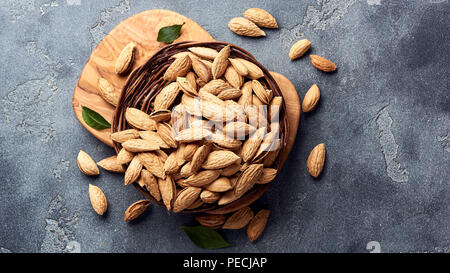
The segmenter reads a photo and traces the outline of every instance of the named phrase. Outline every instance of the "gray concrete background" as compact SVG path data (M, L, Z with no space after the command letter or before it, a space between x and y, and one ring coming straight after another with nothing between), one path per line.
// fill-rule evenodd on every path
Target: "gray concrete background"
M302 97L313 82L319 85L322 95L318 110L302 116L297 141L285 167L269 191L251 207L255 210L267 207L271 212L267 229L257 242L251 244L243 231L220 231L228 241L237 245L218 252L370 252L366 248L370 241L378 241L382 252L450 252L450 171L449 21L450 3L445 0L389 1L385 0L263 1L236 1L52 0L2 0L0 4L0 87L0 252L204 252L186 237L180 226L194 223L191 216L170 214L155 205L134 223L123 223L123 213L127 206L142 197L134 188L123 186L122 176L104 172L97 178L86 177L77 169L76 156L80 149L87 151L97 161L115 153L83 129L72 112L71 99L75 84L93 47L119 22L132 15L148 9L165 8L179 12L195 20L217 39L239 45L250 51L269 69L286 75L293 83ZM275 16L280 26L280 30L267 30L267 38L255 39L237 36L227 29L227 21L251 7L265 8ZM305 36L313 42L311 53L328 57L338 65L338 73L324 74L312 67L307 57L290 63L288 53L293 42ZM324 174L317 182L308 175L305 162L311 149L321 141L327 144L327 156ZM98 217L89 205L88 183L100 186L108 197L110 206L106 216Z

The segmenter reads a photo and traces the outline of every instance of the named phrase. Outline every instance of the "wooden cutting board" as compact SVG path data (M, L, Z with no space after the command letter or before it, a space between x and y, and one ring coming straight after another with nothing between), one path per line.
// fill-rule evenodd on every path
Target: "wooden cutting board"
M93 51L82 72L74 91L72 103L75 115L82 125L92 134L101 141L110 146L114 145L110 138L110 129L96 130L88 126L83 120L81 106L85 106L99 113L112 124L114 107L104 101L97 91L97 80L101 77L106 78L118 90L122 90L128 75L119 76L113 72L116 59L125 45L132 41L138 46L132 70L144 64L156 51L167 45L156 41L158 32L161 27L185 23L182 28L181 36L173 42L190 41L197 41L201 42L216 41L200 25L185 16L169 10L156 9L143 12L128 18L115 27L99 44ZM296 137L301 111L299 98L295 88L289 80L279 73L271 72L278 84L283 94L286 105L290 128L288 144L282 156L282 162L285 161L292 147Z

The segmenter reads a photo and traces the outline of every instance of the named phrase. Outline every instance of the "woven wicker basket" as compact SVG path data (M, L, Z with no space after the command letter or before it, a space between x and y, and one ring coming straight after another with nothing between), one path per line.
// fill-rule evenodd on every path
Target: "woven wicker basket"
M222 42L181 42L175 44L169 45L156 52L146 63L132 72L129 77L122 91L121 97L115 112L111 131L115 132L131 128L127 123L125 119L125 112L128 107L134 107L150 114L152 111L152 102L157 94L169 83L162 78L168 66L175 60L170 56L187 50L191 47L207 47L212 48L218 51L227 45L231 46L230 58L243 58L257 65L264 72L265 76L259 80L264 83L267 87L273 91L274 96L282 96L281 90L267 69L262 66L250 53L237 46ZM186 210L182 212L205 212L213 214L224 214L235 211L252 203L260 197L268 188L269 184L257 185L240 198L229 204L222 206L215 204L205 204L194 210ZM286 113L284 99L280 111L280 127L281 149L280 154L282 154L286 146L289 128ZM163 206L162 201L158 202L149 194L147 190L134 183L135 187L148 198L153 200ZM281 162L278 158L271 168L281 169ZM120 143L115 143L115 149L118 154L121 148Z

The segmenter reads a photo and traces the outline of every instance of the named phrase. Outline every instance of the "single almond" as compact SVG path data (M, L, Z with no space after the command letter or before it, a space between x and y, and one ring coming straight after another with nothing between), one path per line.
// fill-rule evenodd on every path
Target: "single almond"
M213 192L225 192L233 188L229 178L225 177L221 177L206 186L206 189Z
M202 168L208 170L221 169L231 165L235 163L241 158L231 151L214 151L210 153L209 154L206 159L202 164Z
M209 204L217 202L217 201L221 196L221 194L217 192L213 192L208 190L203 190L200 195L201 200L205 203Z
M313 84L307 92L304 97L302 104L302 108L303 112L308 112L312 110L316 107L318 102L320 98L320 91L317 85L315 84Z
M210 214L204 213L202 214L197 214L195 217L196 221L201 225L208 228L215 229L220 228L225 222L227 218L226 215L220 214Z
M159 188L163 202L167 209L170 210L172 209L172 204L175 197L176 191L176 187L171 177L167 176L165 179L159 178L158 181Z
M243 228L251 221L254 216L254 214L252 210L248 207L243 207L245 208L240 209L231 215L225 222L222 227L224 229L239 229Z
M198 78L206 83L208 83L211 79L212 78L211 69L203 62L197 59L193 58L192 61L192 67L195 73L198 77Z
M278 25L276 19L268 12L262 9L256 8L251 8L246 10L243 14L244 17L253 22L257 25L261 27L268 28L278 28Z
M248 237L252 242L256 240L263 232L267 223L268 218L270 214L270 211L268 210L263 209L258 212L253 218L248 225L247 229L247 233Z
M241 167L240 162L238 162L236 163L231 165L225 168L223 168L222 176L232 176L238 172L240 172L239 171Z
M222 77L222 76L225 72L228 66L228 59L230 55L231 48L229 44L221 49L217 55L214 59L211 70L212 70L212 75L214 79L217 79Z
M96 163L98 165L104 169L111 172L122 173L126 172L125 171L125 169L123 165L118 163L117 160L117 156L113 156L106 158Z
M193 202L193 204L186 209L191 210L198 208L204 204L203 202L199 197L197 200Z
M243 195L237 195L233 189L224 193L218 201L217 204L220 206L228 204L240 198ZM230 181L232 181L231 178Z
M178 170L180 166L178 163L177 158L177 154L176 152L172 152L167 159L164 164L164 170L166 174L172 174L178 171Z
M191 71L187 73L186 78L186 79L195 91L197 91L197 77L195 73Z
M99 78L97 84L98 89L100 94L105 101L114 106L117 106L118 103L120 98L120 91L117 91L114 87L107 79L103 78Z
M212 148L213 147L209 144L204 144L206 145L203 145L195 151L194 155L193 155L190 167L190 171L193 173L196 173L200 168L208 156Z
M176 81L180 89L186 94L193 97L199 96L196 90L185 77L177 77Z
M139 129L144 130L155 130L156 128L156 122L150 118L148 114L136 108L130 108L130 107L126 109L125 116L127 122L132 126Z
M160 109L162 110L153 111L149 116L150 118L156 122L165 122L170 121L172 114L170 110L166 109Z
M138 157L134 157L128 166L127 170L126 170L124 179L125 183L125 185L128 185L136 181L139 177L143 166L141 162Z
M316 178L319 176L323 169L325 160L325 153L326 153L325 149L325 145L326 144L322 143L314 147L314 148L311 152L307 160L307 166L308 170L311 175L312 176Z
M213 134L208 130L201 129L203 130L189 128L181 131L175 136L174 140L183 143L193 142L208 138Z
M248 71L247 77L253 80L256 79L260 79L258 78L264 77L264 73L261 68L257 65L245 59L241 58L235 58L239 61L244 65L247 67Z
M161 148L167 149L171 147L163 140L162 139L157 132L153 131L139 131L139 135L143 140L147 140L155 143Z
M206 47L191 47L187 49L190 51L201 58L207 59L210 60L214 60L218 53L215 49L210 48Z
M177 148L178 146L172 135L172 127L167 123L158 123L157 126L157 133L166 144L173 148Z
M271 98L270 96L262 84L257 80L253 80L252 83L252 88L256 96L266 105L268 105L270 102Z
M222 100L231 100L239 98L242 94L242 91L238 88L229 88L220 92L217 97Z
M241 153L242 158L244 162L248 162L254 157L257 152L264 137L266 129L265 127L258 129L255 133L244 142Z
M180 90L178 85L176 82L172 82L163 88L156 96L154 102L154 108L153 106L154 111L156 111L164 109L169 109L170 107L173 103L178 95Z
M223 90L231 87L231 85L221 79L214 79L216 80L212 80L206 84L201 88L200 87L199 93L203 92L207 92L213 94L213 95L217 95Z
M201 188L195 187L187 187L182 190L181 191L176 198L176 199L173 206L173 211L177 213L178 212L180 212L185 209L192 205L198 198L202 190Z
M225 106L225 102L221 98L217 97L223 92L232 88L227 88L229 89L225 89L217 96L203 90L199 92L199 95L201 99L200 103L206 102L210 102L221 106Z
M187 178L194 174L193 173L191 169L191 162L186 163L184 166L181 167L180 172L180 176L184 178Z
M184 182L188 184L195 187L202 187L211 183L217 179L219 177L221 172L217 170L206 170L190 176Z
M281 149L279 149L272 151L268 152L268 154L264 157L263 161L264 167L271 167L274 163L278 157L279 153L280 153Z
M139 138L139 131L135 129L126 129L128 130L119 131L111 134L110 137L113 141L120 143L122 143L128 140L133 139Z
M273 168L264 168L261 176L256 182L256 184L266 184L272 182L275 178L277 174L277 170Z
M160 201L161 199L161 194L159 190L159 186L157 180L154 175L151 174L148 170L144 169L142 169L141 173L141 177L145 186L145 187L149 192L155 199L156 201Z
M118 164L125 164L130 163L134 156L134 153L127 150L123 148L118 152L117 159L116 159Z
M149 200L140 200L130 205L125 212L124 219L124 221L130 221L134 220L140 216L141 214L145 212L149 205L151 201Z
M310 58L313 66L322 71L327 72L331 72L336 70L337 68L335 64L329 60L318 55L312 55L311 53Z
M192 160L195 153L199 148L199 144L197 143L187 143L183 151L183 157L185 161L190 161Z
M263 172L263 164L251 164L242 172L237 181L234 189L235 193L237 196L241 196L253 187L258 179L260 178Z
M107 211L107 200L105 195L102 190L98 187L91 184L89 184L89 196L91 203L92 206L94 210L97 214L102 215Z
M236 71L238 73L242 76L247 76L248 74L248 69L240 60L233 58L229 58L229 61L232 66Z
M122 147L131 152L137 153L139 152L154 151L159 149L159 146L157 142L153 140L135 139L131 139L122 143Z
M235 149L239 148L242 144L242 141L229 137L222 133L218 133L216 130L216 133L212 135L212 139L214 143L223 148L230 149Z
M225 131L226 135L232 137L237 135L238 139L243 136L245 136L251 134L256 131L256 128L253 126L241 121L238 121L234 122L228 122L224 128L224 133Z
M183 77L188 73L191 68L191 58L187 55L184 56L176 59L170 64L170 65L167 69L163 77L163 79L170 82L175 81L177 77Z
M229 29L235 33L239 35L245 36L254 37L266 36L265 32L259 28L256 24L245 18L241 17L235 17L230 20L228 24Z
M132 42L130 42L124 47L116 61L115 66L115 72L118 74L122 74L128 71L132 65L131 65L133 60L135 48L137 46Z
M81 172L85 174L90 176L99 175L99 170L97 165L93 159L85 152L81 150L80 151L77 157L77 164Z
M242 85L244 81L243 76L242 76L235 70L233 66L228 66L224 74L225 79L231 84L234 88L239 89Z
M249 81L245 83L241 89L241 92L242 94L238 101L239 104L243 106L244 109L253 104L252 99L253 96L252 91L252 83L253 82Z
M139 153L137 156L142 164L148 171L154 175L159 178L163 178L163 180L166 176L164 170L164 164L160 157L157 155L151 152L146 152L144 153Z
M301 57L310 49L311 43L308 39L304 39L297 41L291 48L289 54L290 61Z

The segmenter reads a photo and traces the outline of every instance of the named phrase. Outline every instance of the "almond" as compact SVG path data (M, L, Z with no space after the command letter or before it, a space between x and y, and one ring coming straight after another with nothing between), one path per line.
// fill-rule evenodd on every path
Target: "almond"
M262 84L257 80L252 80L252 88L255 93L256 96L266 105L270 103L270 99L271 99L268 93Z
M120 143L122 143L128 140L133 139L139 138L139 131L135 129L129 129L127 130L119 131L111 134L110 137L113 141Z
M262 141L263 141L264 136L266 129L265 127L258 129L253 135L244 142L244 144L242 148L241 155L244 162L248 162L254 157L258 150Z
M226 215L216 214L208 214L205 213L201 214L196 214L195 218L199 224L205 227L214 229L219 228L223 225L226 219Z
M130 221L134 220L140 216L148 207L151 201L149 200L140 200L130 205L125 212L124 221Z
M220 206L228 204L240 198L242 196L237 195L234 190L230 190L226 192L225 192L218 201L217 204Z
M263 209L258 212L253 218L250 222L247 228L247 233L248 237L252 242L256 240L263 232L267 223L268 218L270 214L270 210L265 210Z
M219 193L206 190L203 190L200 195L201 200L205 203L211 204L209 203L215 203L221 196L221 194Z
M252 93L252 82L250 81L244 84L241 90L242 94L238 101L238 103L244 107L244 109L253 104L252 101L253 94Z
M141 177L145 186L145 187L149 192L155 199L156 201L160 201L161 199L161 195L159 190L159 186L157 180L148 170L144 169L142 169L141 173Z
M247 67L248 71L247 77L253 80L256 79L260 79L258 78L264 77L264 73L260 67L253 63L249 61L242 58L235 58L242 63Z
M212 70L212 75L214 79L217 79L222 77L222 76L225 72L228 66L228 59L230 55L230 51L231 49L230 45L227 45L220 50L218 54L215 58L213 62L211 70Z
M119 173L124 173L125 171L125 169L123 165L118 163L117 160L117 156L113 156L106 158L96 163L99 165L99 166L108 171Z
M147 140L152 141L158 145L161 148L167 149L171 147L159 136L157 132L153 131L139 131L139 135L143 140Z
M170 82L175 81L177 77L184 77L189 71L191 67L191 58L187 55L184 56L176 59L172 63L167 69L163 77L163 79Z
M278 150L271 151L265 156L263 161L264 167L268 167L272 166L278 157L279 154L281 150L280 149L276 149Z
M270 28L278 28L278 25L276 19L268 12L262 9L256 8L251 8L247 10L243 13L244 17L253 22L257 25L261 27Z
M97 84L98 89L100 94L105 101L114 106L117 106L118 103L120 98L120 91L117 91L114 87L107 79L103 78L99 78Z
M234 122L228 122L224 128L224 132L225 132L227 136L234 137L232 136L237 136L238 139L243 136L245 136L253 133L256 129L255 127L244 122L238 121Z
M290 61L291 60L293 60L299 58L305 54L309 49L311 45L311 42L307 39L303 39L298 41L291 47L289 54Z
M218 179L206 186L206 189L213 192L225 192L233 188L230 181L229 178L225 177L220 177Z
M134 55L134 51L136 46L133 42L130 42L124 47L116 61L115 66L115 72L118 74L122 74L128 71L131 66L133 59Z
M270 114L270 118L271 122L278 122L279 120L279 115L281 107L282 107L283 99L281 96L277 96L273 98L270 104L270 109L269 107Z
M178 85L176 82L172 82L163 88L158 94L155 98L154 103L154 108L153 106L154 111L156 111L164 109L169 109L169 108L173 103L178 95L180 90Z
M163 180L166 176L164 170L164 164L160 158L156 154L149 152L145 152L147 153L141 153L137 156L142 164L148 171L154 175L159 178L163 178Z
M222 175L225 176L232 176L237 173L240 169L241 167L240 162L235 163L223 169Z
M160 109L162 110L153 111L149 116L150 118L156 122L163 122L170 121L172 114L170 110L164 109Z
M196 150L192 158L191 164L190 166L190 170L192 173L196 173L200 168L208 156L211 150L212 146L209 144L204 144L206 145L202 145L197 151Z
M159 178L158 181L159 188L163 202L167 209L170 210L172 209L172 204L175 197L176 191L176 187L171 177L167 176L165 179Z
M94 210L97 214L102 215L107 211L107 200L105 195L102 190L98 187L91 184L89 184L89 196L91 203L92 206Z
M186 178L192 175L193 175L193 173L191 169L191 162L186 163L184 166L181 167L180 172L180 176L184 178Z
M174 203L173 207L173 211L177 213L178 212L180 212L185 209L192 205L198 198L202 190L201 188L195 187L186 187L179 193Z
M202 90L202 91L199 92L199 95L201 99L201 103L205 102L209 102L220 105L221 106L225 106L225 102L220 98L208 92L206 92ZM228 89L224 89L219 95L223 92L227 90L232 89L230 88Z
M93 159L85 152L81 150L80 151L77 157L77 163L80 170L83 173L90 176L99 175L99 170L97 165Z
M178 171L179 167L180 167L178 164L177 157L176 159L177 154L176 152L172 152L167 159L164 164L164 170L166 174L172 174Z
M136 139L131 139L122 143L122 147L131 152L137 153L138 152L154 151L159 149L159 146L157 142L152 140Z
M311 175L312 176L316 178L319 176L323 169L325 160L325 152L326 154L325 148L325 144L321 143L314 147L314 148L311 152L307 160L307 166L308 170Z
M199 78L201 80L205 82L206 83L208 83L211 79L212 78L211 69L207 67L207 65L203 62L197 59L193 58L192 61L192 67L194 71Z
M230 100L239 98L242 94L242 91L238 88L229 88L220 92L218 96L217 97L222 100Z
M206 159L203 163L202 168L208 170L221 169L233 164L240 160L240 159L241 158L231 151L214 151L210 153L209 154Z
M134 153L127 150L123 148L118 152L117 159L116 159L118 164L126 164L130 162L133 158L134 157Z
M272 182L275 178L277 174L277 170L272 168L264 168L261 177L256 182L256 184L266 184Z
M213 142L223 148L230 149L235 149L239 148L242 144L242 141L235 139L230 137L230 138L225 135L221 133L217 133L216 131L216 133L212 135L212 138Z
M190 176L184 182L188 184L195 187L202 187L211 183L216 180L219 176L220 175L220 171L216 170L206 170Z
M142 168L142 164L138 157L134 157L128 166L128 167L125 173L125 179L124 177L125 183L125 185L128 185L136 181L138 178L141 172Z
M173 148L177 148L178 146L172 135L172 127L167 123L161 123L157 124L157 133L166 144Z
M180 89L186 94L193 97L199 96L196 90L189 82L185 77L177 77L176 81Z
M244 207L234 213L227 219L222 227L224 229L240 229L245 227L252 219L254 215L253 211L248 207Z
M210 60L214 60L218 53L215 49L204 47L191 47L187 49L190 51L201 58L207 59Z
M196 141L201 140L205 138L209 138L210 137L212 133L210 131L206 130L201 130L189 128L190 129L185 129L181 131L176 135L175 140L181 143L193 142Z
M197 90L197 77L194 72L191 71L187 73L186 78L186 79L195 91Z
M196 151L199 147L199 144L197 143L187 143L183 151L183 157L185 161L190 161L192 160L194 155Z
M241 196L253 187L256 182L261 176L263 172L263 164L252 164L242 172L237 181L234 189L235 193L237 196Z
M331 72L336 70L337 68L335 64L329 60L318 55L312 55L311 53L310 58L313 66L322 71L327 72Z
M248 68L240 61L237 59L233 58L229 58L229 61L232 66L236 71L238 73L242 76L247 76L248 72Z
M219 79L214 79L216 80L212 80L202 87L199 91L199 93L203 92L207 92L213 94L213 95L217 95L223 90L231 87L232 86L224 81L225 80Z
M318 102L320 98L320 91L317 85L315 84L313 84L307 92L304 97L302 105L303 112L308 112L312 110L316 107Z
M254 37L266 36L265 32L259 28L256 24L245 18L241 17L235 17L230 20L228 24L229 29L239 35L245 36Z
M139 129L144 130L155 130L156 128L156 122L150 118L148 114L138 109L134 108L127 108L125 114L126 121L132 126Z
M192 203L194 204L190 204L192 205L187 208L187 209L192 210L198 208L204 204L202 200L199 197L197 200Z
M239 89L242 85L244 81L243 76L242 76L235 70L233 66L228 66L224 74L225 79L235 88Z

